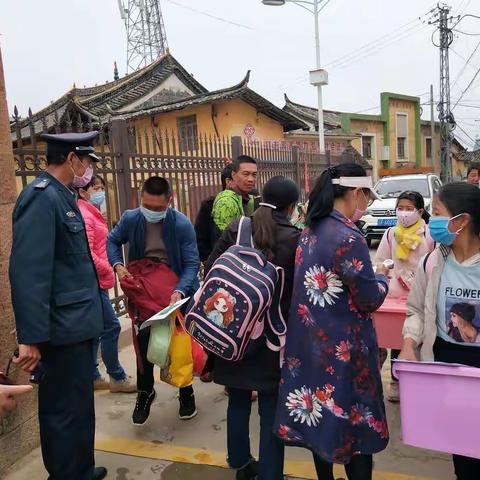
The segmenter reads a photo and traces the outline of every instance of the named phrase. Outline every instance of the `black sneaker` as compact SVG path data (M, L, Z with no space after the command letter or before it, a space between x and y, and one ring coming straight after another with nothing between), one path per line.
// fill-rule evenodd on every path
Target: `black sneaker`
M143 425L147 420L149 418L151 406L156 396L155 390L153 390L149 393L144 391L139 391L137 395L137 399L134 411L132 417L133 424L138 425Z
M194 393L190 395L183 398L180 395L179 399L180 406L179 411L179 418L182 420L188 420L194 418L197 414L197 412Z
M92 480L102 480L105 478L106 478L108 472L106 468L104 467L95 467L93 475Z
M241 469L236 471L236 480L253 480L257 479L259 471L259 466L258 461L254 460L252 460L248 465Z

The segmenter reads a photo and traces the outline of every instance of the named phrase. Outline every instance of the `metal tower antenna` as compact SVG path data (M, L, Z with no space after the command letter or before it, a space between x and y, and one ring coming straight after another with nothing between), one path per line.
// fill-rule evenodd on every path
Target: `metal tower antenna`
M120 15L125 24L127 35L127 73L135 71L153 62L168 51L168 47L166 33L160 6L160 0L118 0Z
M444 182L448 182L452 181L452 169L451 146L453 138L452 133L456 126L454 117L451 110L450 82L449 65L449 48L453 41L453 32L449 25L452 18L449 14L451 9L446 5L438 5L436 14L437 20L430 23L438 25L440 38L438 46L434 41L435 46L439 47L440 55L440 99L437 107L439 113L441 148L441 177Z

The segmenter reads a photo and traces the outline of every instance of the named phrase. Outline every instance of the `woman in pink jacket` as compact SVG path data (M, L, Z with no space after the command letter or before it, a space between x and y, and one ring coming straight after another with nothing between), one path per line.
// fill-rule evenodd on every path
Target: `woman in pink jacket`
M108 227L100 208L105 200L105 182L100 176L94 176L89 184L83 188L79 189L79 198L78 205L84 219L88 241L100 284L104 317L104 330L100 339L101 353L110 381L108 382L99 372L97 362L98 342L94 350L95 363L94 382L95 390L107 389L115 393L131 393L136 392L136 386L131 381L120 364L118 356L118 341L121 329L119 321L113 309L108 292L115 285L115 278L113 270L108 261L106 251L106 243L108 232Z
M375 258L376 265L382 264L386 260L394 260L394 266L390 274L389 291L388 296L395 298L407 298L416 271L421 260L426 254L434 249L434 243L429 233L428 226L429 215L426 211L423 197L420 193L412 191L405 191L398 197L396 209L397 225L386 230L378 248ZM399 402L399 394L398 383L392 374L392 380L386 396L390 402ZM391 350L391 359L396 359L401 350Z

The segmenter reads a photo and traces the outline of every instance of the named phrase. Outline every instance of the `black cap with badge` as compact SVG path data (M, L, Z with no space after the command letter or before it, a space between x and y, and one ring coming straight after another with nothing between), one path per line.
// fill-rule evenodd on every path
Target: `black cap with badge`
M47 160L48 164L61 164L65 161L65 157L71 152L75 153L79 157L84 156L88 156L92 161L97 162L101 160L95 153L94 143L99 133L98 131L90 131L92 132L80 133L46 134L42 134L41 138L47 142Z

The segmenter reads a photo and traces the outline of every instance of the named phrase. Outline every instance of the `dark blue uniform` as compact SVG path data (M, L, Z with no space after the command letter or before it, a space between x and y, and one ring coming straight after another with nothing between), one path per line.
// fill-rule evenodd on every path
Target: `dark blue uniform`
M10 278L19 344L39 345L45 376L39 387L39 413L43 460L52 480L92 480L94 466L94 438L95 422L92 374L93 368L93 339L99 337L103 326L102 306L98 281L88 244L84 223L73 192L53 177L45 172L23 190L19 197L13 213L13 244L10 265Z

